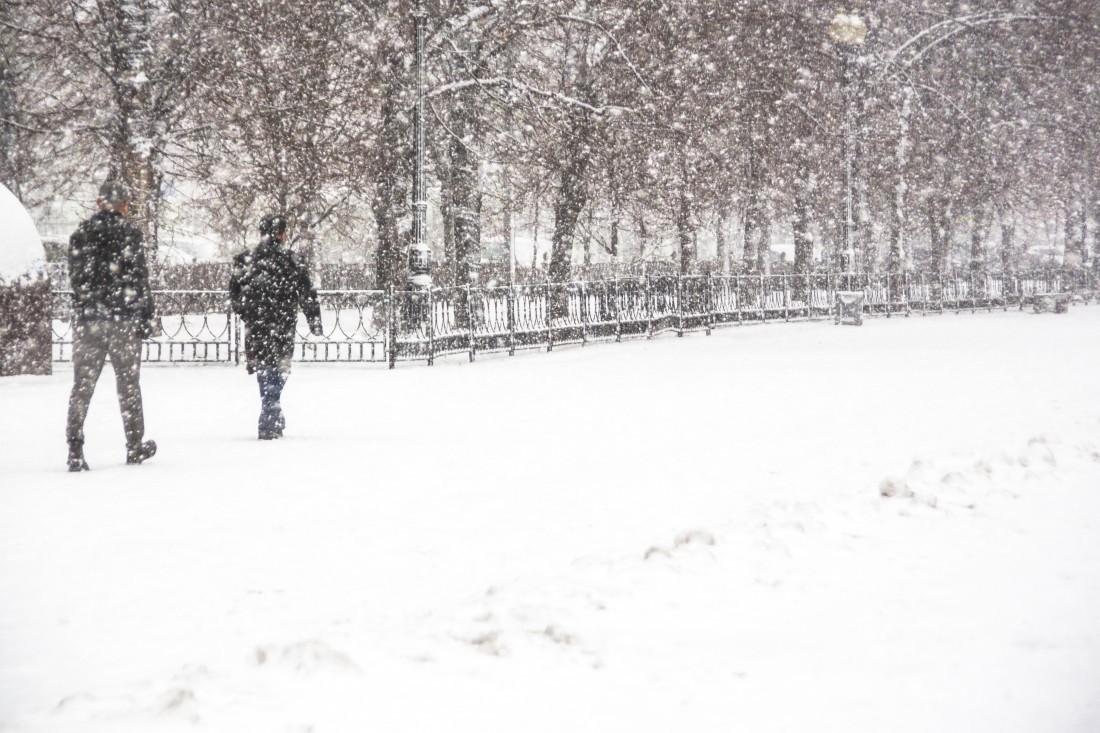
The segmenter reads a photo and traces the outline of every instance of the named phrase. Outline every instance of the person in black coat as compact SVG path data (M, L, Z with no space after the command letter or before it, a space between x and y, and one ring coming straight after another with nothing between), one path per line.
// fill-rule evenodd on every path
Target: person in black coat
M319 303L307 270L286 246L287 226L285 216L267 215L260 223L261 242L255 249L236 256L229 291L233 309L240 316L246 327L245 347L248 372L257 374L261 399L261 411L258 423L258 436L262 441L282 437L286 425L281 406L281 394L290 373L298 311L303 311L313 335L321 336L322 330Z
M73 472L89 470L83 454L85 420L95 387L105 362L109 357L114 372L127 446L126 463L138 464L152 457L156 451L155 441L144 441L144 424L140 377L142 339L154 334L154 304L149 285L141 232L127 221L130 194L123 184L109 181L101 187L97 201L98 213L82 223L69 240L69 270L73 301L73 366L74 382L69 402L66 433L69 448L68 467Z

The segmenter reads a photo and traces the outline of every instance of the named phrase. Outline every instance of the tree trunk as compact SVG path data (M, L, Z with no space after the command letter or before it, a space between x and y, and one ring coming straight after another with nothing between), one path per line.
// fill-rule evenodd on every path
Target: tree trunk
M984 270L986 262L985 247L985 241L988 229L988 214L984 205L976 206L972 216L971 229L971 238L969 258L971 271L978 272Z
M998 219L1001 231L1001 262L1002 272L1006 274L1014 272L1016 268L1017 255L1015 251L1015 223L1006 209L1002 207L998 212Z
M431 154L433 163L440 185L440 210L442 234L442 261L433 270L433 283L442 286L453 286L455 282L455 247L454 224L454 208L451 203L452 177L451 173L449 138L437 144L428 144L428 150Z
M907 208L909 151L911 147L910 137L913 88L905 85L898 120L898 136L894 153L894 176L893 197L889 221L889 243L888 266L890 272L895 274L902 271L908 254L904 239L908 222Z
M1077 200L1071 196L1065 204L1064 237L1064 267L1073 268L1081 267L1084 263L1087 232L1086 218L1084 206L1078 204Z
M635 209L635 217L638 234L638 245L639 249L638 258L644 262L647 253L648 239L648 230L645 219L644 210L640 205Z
M150 264L155 266L157 251L157 228L155 224L161 195L160 186L158 121L153 119L152 98L156 81L149 79L139 80L144 74L142 53L147 54L150 48L151 20L148 6L124 0L111 0L102 4L101 16L106 23L107 46L105 50L113 105L108 125L110 176L126 185L131 190L130 217L143 234Z
M621 212L617 211L613 213L613 218L611 225L609 252L615 264L617 264L620 250L620 244Z
M540 220L541 210L539 196L536 190L533 203L534 208L533 227L533 239L531 272L532 278L538 269L539 243Z
M949 253L950 253L952 236L950 218L950 202L945 194L934 194L927 199L926 206L926 211L931 242L929 257L929 270L934 275L940 275L945 272Z
M407 215L408 205L407 201L409 180L411 171L408 158L407 121L402 122L400 91L395 84L389 84L383 96L381 112L382 128L376 155L375 193L372 202L372 210L376 221L378 242L376 256L377 287L384 289L391 287L404 288L405 267L402 258L401 236L399 228L401 219Z
M569 116L571 121L569 138L566 148L565 164L562 168L556 206L550 266L550 279L555 282L566 282L570 279L576 230L580 214L588 202L588 192L587 174L591 156L591 143L593 132L593 123L590 113L584 110L571 110Z
M584 278L587 279L589 271L592 265L592 241L595 211L595 206L588 206L588 213L587 226L583 241L583 254Z
M680 265L680 275L688 275L692 273L697 259L695 226L693 220L690 198L685 190L681 189L676 221L679 241Z
M1083 194L1081 201L1080 224L1080 233L1079 240L1080 246L1081 264L1082 268L1088 267L1090 257L1088 241L1088 224L1090 211L1089 207L1091 195L1087 188L1084 196Z
M1091 208L1096 220L1093 230L1093 243L1092 248L1091 263L1094 270L1100 271L1100 182L1094 179L1092 189L1092 204Z
M748 197L744 217L744 258L746 267L753 272L763 272L767 256L768 222L765 202L762 193L764 178L762 161L755 141L750 139L747 176Z
M20 148L16 124L18 111L15 94L16 80L6 53L0 53L0 182L10 189L17 198L23 199L21 187L21 165L19 159ZM7 21L8 11L0 11L0 22ZM0 36L0 40L7 39L7 32ZM1 27L0 31L7 31Z
M809 214L810 196L807 179L809 175L808 166L804 167L800 163L799 180L796 184L794 200L794 217L792 223L794 246L794 272L798 275L806 275L812 268L812 257L813 245L810 230L810 218Z
M729 275L730 271L730 259L728 239L728 233L731 214L729 204L724 201L720 206L716 230L717 257L721 274L724 275Z
M456 105L452 119L454 135L450 143L451 173L451 202L454 219L455 275L455 284L477 286L479 279L479 269L481 254L480 221L482 198L480 189L479 162L476 148L477 140L477 121L472 117L473 103L464 104L462 99Z

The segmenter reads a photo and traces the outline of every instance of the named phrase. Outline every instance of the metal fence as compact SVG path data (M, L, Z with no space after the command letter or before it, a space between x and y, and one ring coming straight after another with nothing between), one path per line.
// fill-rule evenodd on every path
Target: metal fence
M863 291L865 314L885 316L1022 308L1044 293L1071 292L1086 302L1095 295L1095 277L1087 274L1048 273L1012 276L976 274L943 276L863 274L700 276L655 275L562 283L521 284L501 287L444 287L428 291L320 290L323 336L311 336L303 318L298 325L294 356L298 361L387 363L392 367L399 361L433 361L437 356L465 354L473 361L479 353L535 348L553 349L557 345L653 336L670 332L709 331L723 325L830 317L838 291ZM154 293L162 332L144 343L143 358L151 362L237 363L244 357L242 323L229 307L228 294L221 290L167 290ZM71 293L53 292L53 360L63 362L72 358Z

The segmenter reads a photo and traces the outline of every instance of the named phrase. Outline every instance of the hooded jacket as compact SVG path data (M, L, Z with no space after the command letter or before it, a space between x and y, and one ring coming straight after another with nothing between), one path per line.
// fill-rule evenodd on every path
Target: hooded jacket
M234 260L234 270L229 285L230 298L234 310L242 319L247 327L246 346L247 365L250 372L262 367L285 367L292 358L298 310L302 310L313 332L321 330L320 306L308 272L293 253L270 237L265 237L255 250L238 255Z
M154 315L154 304L149 283L141 232L116 212L102 211L81 224L71 237L69 245L69 272L73 295L74 314L78 320L135 321L150 325Z

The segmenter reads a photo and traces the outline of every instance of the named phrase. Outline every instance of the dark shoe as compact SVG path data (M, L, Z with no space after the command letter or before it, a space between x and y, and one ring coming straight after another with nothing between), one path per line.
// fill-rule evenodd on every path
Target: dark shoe
M260 417L258 425L258 436L260 440L270 440L282 438L285 427L285 418L280 408L276 407L269 412L263 412Z
M67 464L69 472L79 472L91 470L85 460L83 455L82 446L78 445L70 445Z
M75 453L70 449L68 463L69 473L78 473L81 471L91 471L88 467L88 461L84 460L84 455L80 452Z
M135 465L140 464L154 456L157 451L157 445L153 440L147 440L136 446L128 448L126 462L129 465Z

